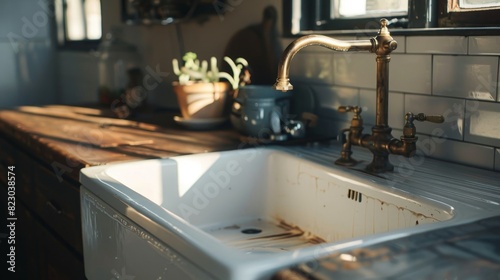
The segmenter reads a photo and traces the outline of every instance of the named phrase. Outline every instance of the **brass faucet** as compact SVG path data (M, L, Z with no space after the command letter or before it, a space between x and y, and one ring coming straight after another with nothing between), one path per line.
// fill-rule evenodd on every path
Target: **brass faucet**
M292 42L283 52L278 69L278 76L273 88L277 90L286 91L294 89L289 80L289 72L290 62L297 52L306 46L319 45L337 51L345 52L350 51L368 51L376 54L377 75L376 92L376 113L375 124L372 128L372 134L363 134L363 122L361 116L362 109L357 106L339 106L339 112L353 112L354 116L351 122L351 128L342 130L341 136L343 144L340 158L335 163L340 165L349 166L356 165L357 161L351 158L351 144L368 148L373 153L373 160L366 168L368 172L376 173L388 171L392 171L394 167L389 161L389 154L396 154L411 157L416 153L416 130L413 124L414 120L440 123L445 121L442 116L427 116L423 114L417 114L407 113L405 117L406 123L403 129L403 136L398 140L391 135L392 130L388 125L389 69L390 53L397 48L397 42L391 37L387 27L388 23L387 19L380 19L381 27L376 37L366 40L358 40L344 41L321 35L309 35L301 37Z

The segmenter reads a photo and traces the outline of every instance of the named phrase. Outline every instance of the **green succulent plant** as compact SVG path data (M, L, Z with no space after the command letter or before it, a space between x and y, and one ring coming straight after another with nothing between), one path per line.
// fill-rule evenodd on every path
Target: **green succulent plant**
M178 59L172 59L173 72L179 77L179 84L184 85L190 82L217 82L222 78L228 81L235 90L240 86L240 76L243 69L248 66L248 62L243 58L238 58L234 61L230 58L226 56L222 59L231 67L232 75L226 72L220 72L217 66L217 58L211 56L210 63L210 69L208 66L208 62L205 60L200 61L198 58L196 53L192 52L187 52L183 57L184 65L180 67Z

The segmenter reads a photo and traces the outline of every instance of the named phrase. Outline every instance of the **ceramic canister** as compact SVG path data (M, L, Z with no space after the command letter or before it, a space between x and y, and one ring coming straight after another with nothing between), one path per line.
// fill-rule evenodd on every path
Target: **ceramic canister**
M291 92L283 92L273 89L271 85L250 85L239 88L238 92L231 109L231 122L236 129L243 134L254 137L265 138L269 138L271 135L280 133L280 122L286 119L290 111L290 106Z

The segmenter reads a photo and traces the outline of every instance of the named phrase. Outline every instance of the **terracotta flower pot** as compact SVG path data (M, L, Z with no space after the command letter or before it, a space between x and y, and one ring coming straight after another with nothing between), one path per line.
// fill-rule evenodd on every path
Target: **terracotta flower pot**
M216 118L222 118L227 117L232 89L231 85L226 82L204 83L193 83L185 85L181 85L174 81L173 86L174 91L176 94L181 112L184 119Z

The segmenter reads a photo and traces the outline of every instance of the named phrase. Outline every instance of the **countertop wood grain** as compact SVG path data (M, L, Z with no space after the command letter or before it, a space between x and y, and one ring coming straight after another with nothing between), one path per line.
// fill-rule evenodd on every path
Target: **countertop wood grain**
M240 135L232 129L229 123L214 130L197 131L189 130L180 126L173 121L173 117L178 112L162 110L144 110L139 113L131 120L114 118L109 109L103 108L54 105L52 106L25 106L10 110L0 110L0 135L11 141L45 163L51 166L54 172L72 179L77 182L80 169L85 167L132 160L169 157L176 155L199 153L222 150L235 149L241 145Z

